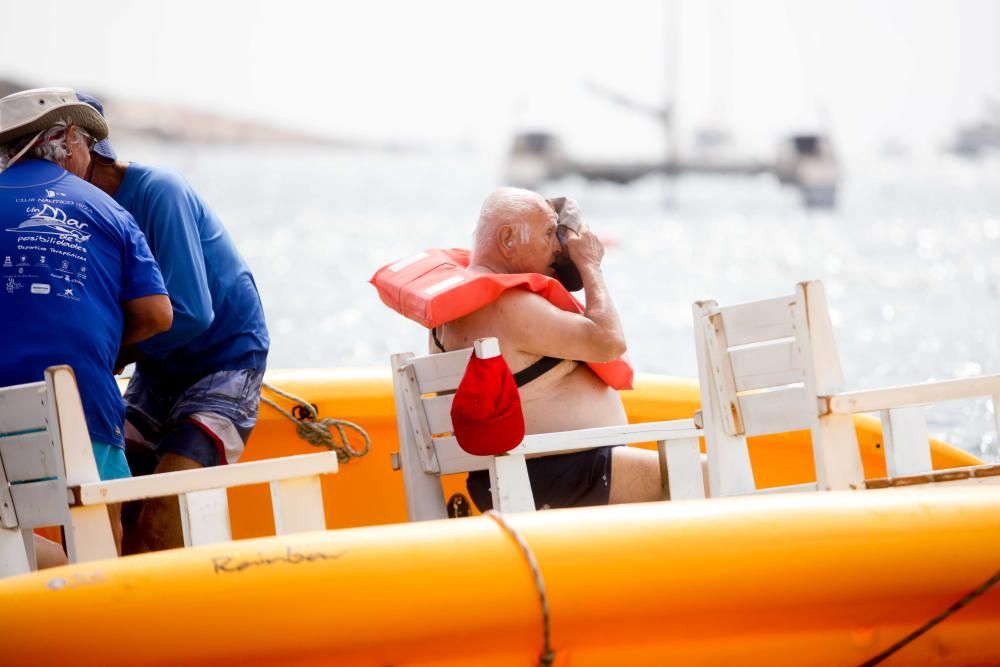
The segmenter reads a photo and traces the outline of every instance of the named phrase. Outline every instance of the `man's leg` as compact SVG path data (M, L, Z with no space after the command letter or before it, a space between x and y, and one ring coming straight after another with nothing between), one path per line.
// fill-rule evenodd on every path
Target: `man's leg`
M155 457L156 465L152 472L159 473L220 465L237 461L256 422L263 372L253 369L216 372L205 376L176 394L170 393L169 398L175 398L167 412L170 417L162 418L161 438L156 436L156 429L151 428L153 409L140 411L138 407L164 404L163 398L155 396L150 383L130 385L126 397L130 408L126 433L133 432L141 438L145 429L145 448ZM128 539L130 553L183 546L182 526L177 498L169 497L144 500L135 523L134 536ZM132 456L141 452L144 440L138 439L129 447L129 457L138 463L142 457Z
M619 446L612 449L612 471L609 504L656 501L663 500L663 495L658 452L629 446ZM705 498L709 497L708 490L707 461L702 455L702 478L705 489Z
M612 469L609 500L609 504L613 504L654 501L663 499L658 452L627 446L620 446L612 448Z
M126 479L132 476L128 461L123 449L115 446L97 442L92 442L92 447L100 479L104 481L119 479ZM123 537L122 520L122 503L115 503L106 505L113 537L118 555L122 553L122 541Z
M144 499L139 508L134 527L130 529L126 545L127 554L183 547L183 532L177 496ZM153 473L161 473L195 469L218 464L217 445L199 426L190 422L181 422L164 437L159 449L162 453Z
M138 526L138 520L143 504L142 500L127 502L121 505L121 522L123 529L122 554L127 555L149 551L139 533ZM134 477L138 477L151 474L156 470L159 460L153 450L149 447L133 440L126 440L126 456Z
M39 570L68 564L68 559L61 545L58 543L35 534L34 537L34 545L36 556L37 567Z

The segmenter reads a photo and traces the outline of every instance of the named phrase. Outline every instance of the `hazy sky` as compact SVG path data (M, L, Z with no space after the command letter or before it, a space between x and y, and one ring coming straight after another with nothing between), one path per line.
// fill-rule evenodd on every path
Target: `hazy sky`
M487 149L506 144L512 127L541 126L559 130L578 146L594 152L651 150L658 137L655 124L586 92L587 81L610 87L646 103L658 104L675 92L679 127L686 138L705 125L728 126L748 146L770 145L778 135L797 128L826 127L848 151L876 146L891 138L930 145L945 142L957 124L981 117L987 97L1000 98L1000 0L765 0L712 0L561 2L506 0L502 2L367 0L363 2L158 0L5 0L0 28L0 75L43 85L65 85L118 96L178 103L353 137L474 143Z

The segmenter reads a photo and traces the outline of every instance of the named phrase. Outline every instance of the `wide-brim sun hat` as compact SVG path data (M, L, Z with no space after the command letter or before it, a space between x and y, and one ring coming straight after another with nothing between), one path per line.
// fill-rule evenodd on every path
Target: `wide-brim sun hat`
M21 91L0 99L0 144L5 144L23 137L38 133L50 127L57 121L64 118L84 129L99 141L105 139L109 132L108 125L100 113L90 105L77 99L74 89L59 87L51 87Z

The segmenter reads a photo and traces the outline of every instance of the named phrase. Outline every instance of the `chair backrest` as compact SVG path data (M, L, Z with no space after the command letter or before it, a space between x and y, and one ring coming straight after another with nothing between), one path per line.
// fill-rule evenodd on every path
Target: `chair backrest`
M35 568L32 527L61 525L71 563L117 557L107 504L174 495L179 497L185 546L199 545L231 540L226 488L269 482L277 534L321 530L326 527L319 475L338 471L336 451L290 456L239 464L105 481L100 480L75 377L70 366L56 366L45 370L45 381L0 389L0 577L25 572Z
M0 534L2 558L0 575L34 568L34 546L31 532L34 527L63 525L69 559L76 560L82 555L74 536L73 524L81 521L92 525L91 532L98 535L99 548L114 550L114 543L106 512L78 517L71 515L66 487L99 480L74 373L68 366L56 366L45 370L44 381L0 389L0 499ZM24 559L18 557L18 550L23 551Z
M843 378L822 284L818 282L799 283L794 294L755 302L722 307L714 301L696 302L693 307L695 333L711 495L747 494L756 491L746 437L804 429L810 429L817 477L816 489L855 488L864 480L854 427L850 417L820 417L818 397L842 390Z
M453 435L450 411L455 392L463 376L473 349L469 348L456 351L415 357L412 353L394 354L391 358L400 448L401 466L403 471L408 514L411 520L446 518L440 475L488 468L491 457L472 456L461 449Z

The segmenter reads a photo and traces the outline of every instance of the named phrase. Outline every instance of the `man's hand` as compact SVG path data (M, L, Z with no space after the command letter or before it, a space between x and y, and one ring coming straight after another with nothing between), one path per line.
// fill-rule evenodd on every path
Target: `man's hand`
M589 266L599 267L604 255L604 248L601 242L588 226L581 224L579 232L567 231L566 238L567 248L569 252L570 258L579 269Z

